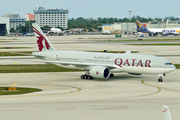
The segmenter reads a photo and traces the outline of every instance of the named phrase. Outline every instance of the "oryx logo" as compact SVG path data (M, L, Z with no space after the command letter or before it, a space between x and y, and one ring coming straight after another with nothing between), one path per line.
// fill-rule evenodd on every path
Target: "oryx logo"
M96 71L96 75L100 74L98 73L100 72Z
M41 50L46 47L46 49L50 50L48 49L50 49L50 45L49 44L42 34L34 27L33 28L35 33L36 33L40 36L36 38L38 38L37 43L38 43L39 51L43 51ZM45 46L43 45L45 44ZM44 44L43 43L44 41Z

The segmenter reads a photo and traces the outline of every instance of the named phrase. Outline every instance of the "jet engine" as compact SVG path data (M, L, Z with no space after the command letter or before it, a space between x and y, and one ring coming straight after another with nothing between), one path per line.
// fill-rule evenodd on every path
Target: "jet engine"
M108 79L110 75L109 73L109 69L107 67L99 66L94 66L89 72L89 74L94 78L96 78L105 79L103 78Z

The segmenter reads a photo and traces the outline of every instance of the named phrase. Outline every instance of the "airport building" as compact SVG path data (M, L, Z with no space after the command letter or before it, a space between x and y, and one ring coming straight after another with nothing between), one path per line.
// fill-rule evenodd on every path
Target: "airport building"
M4 36L9 35L10 29L10 27L9 18L3 17L0 16L0 36Z
M115 23L111 25L111 29L113 29L110 31L114 32L112 31L117 31L122 34L129 34L134 32L138 32L136 31L136 27L137 27L135 23L129 23L126 22L122 23Z
M155 21L150 21L146 23L141 23L144 25L148 28L176 28L180 27L180 20L176 21L172 21L168 20L164 21L165 20L159 21L153 20ZM138 32L136 30L137 27L135 23L131 23L125 22L123 23L117 23L111 24L111 29L112 33L114 31L118 31L122 34L129 34L134 32Z
M9 18L10 25L10 29L14 28L15 31L17 27L21 25L21 26L25 26L26 19L24 18L20 18L19 14L10 14L8 13L4 15L6 16L4 17Z
M66 9L46 9L43 7L39 7L39 8L34 10L35 16L35 20L37 24L41 27L47 26L52 27L61 27L65 29L68 27L68 10Z
M15 31L19 25L20 27L20 25L23 26L25 26L26 19L24 18L10 18L10 29L13 28L14 28Z

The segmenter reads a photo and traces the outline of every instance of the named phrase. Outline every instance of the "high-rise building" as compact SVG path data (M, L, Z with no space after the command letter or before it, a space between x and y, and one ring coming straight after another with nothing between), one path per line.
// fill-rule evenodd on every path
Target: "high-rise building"
M39 8L34 10L35 16L35 20L37 24L41 27L47 26L52 27L61 27L65 29L68 27L68 10L66 9L46 9L43 7L39 7Z
M35 15L33 14L28 13L25 15L26 21L32 20L35 20Z

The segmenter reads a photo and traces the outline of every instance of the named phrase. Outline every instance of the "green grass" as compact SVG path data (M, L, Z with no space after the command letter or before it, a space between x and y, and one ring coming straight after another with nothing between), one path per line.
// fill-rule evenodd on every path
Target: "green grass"
M0 47L0 49L25 49L30 48L32 47Z
M144 43L146 44L142 43L138 43L140 44L125 44L128 45L148 45L161 46L179 46L180 44L180 43L158 43L148 44Z
M40 89L32 88L28 88L16 87L16 91L11 91L5 90L5 87L0 87L0 95L10 95L23 94L29 93L43 91Z
M22 52L0 52L0 56L27 56L29 55L24 55L27 54L32 54L31 50L30 52L20 51ZM25 53L25 54L17 54L19 53Z
M176 67L176 69L180 69L180 64L174 64Z
M0 43L7 42L11 42L9 41L0 41Z
M66 68L51 64L36 64L34 65L0 65L0 73L25 73L40 72L70 72L77 71L81 71L83 70L75 69L70 69Z

